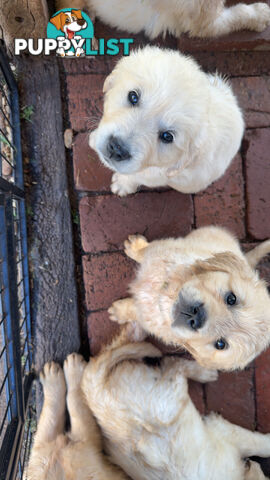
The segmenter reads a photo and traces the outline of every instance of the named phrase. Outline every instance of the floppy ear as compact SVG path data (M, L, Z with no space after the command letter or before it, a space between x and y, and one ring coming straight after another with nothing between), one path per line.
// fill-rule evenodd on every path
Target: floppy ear
M62 28L63 24L63 16L66 15L62 12L59 13L59 14L55 16L50 19L50 23L52 23L59 31Z
M82 14L81 10L71 10L71 14L75 15L78 19L82 19L83 17L82 18Z
M103 93L107 93L112 87L114 82L114 74L112 73L108 76L107 76L104 82L103 87Z
M200 261L196 261L192 269L195 274L202 274L206 272L216 271L228 273L236 272L241 275L243 274L251 276L251 271L243 260L232 253L228 251L220 253L214 255L208 259Z
M250 266L255 269L256 266L264 256L270 253L270 240L268 240L264 242L257 246L246 254L246 258Z

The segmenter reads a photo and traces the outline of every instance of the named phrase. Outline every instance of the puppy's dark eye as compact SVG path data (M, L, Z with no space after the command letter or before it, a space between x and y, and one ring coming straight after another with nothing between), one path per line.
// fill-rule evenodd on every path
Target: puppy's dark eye
M165 132L160 132L159 135L159 139L164 143L172 143L174 139L173 135L172 133L168 131L163 131Z
M67 24L71 23L70 19L68 17L65 21L66 25Z
M139 100L140 97L138 92L134 91L130 91L128 94L128 99L130 103L134 106L138 104Z
M232 292L228 292L225 296L225 301L227 305L232 306L236 304L236 301L237 299L234 293Z
M215 343L215 348L218 350L223 350L228 347L228 346L227 342L224 339L220 338L222 339L218 339Z

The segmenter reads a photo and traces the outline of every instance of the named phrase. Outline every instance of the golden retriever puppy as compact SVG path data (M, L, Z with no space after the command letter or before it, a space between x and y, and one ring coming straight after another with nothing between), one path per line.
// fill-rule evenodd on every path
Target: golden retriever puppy
M136 320L145 331L156 336L168 344L182 346L188 350L200 364L208 368L227 370L243 368L270 344L270 298L264 281L260 279L255 269L256 264L265 254L270 252L270 240L266 241L245 255L241 251L238 241L225 229L213 226L194 230L184 238L159 240L148 243L143 236L131 236L125 243L126 254L140 264L135 280L131 283L130 290L132 297L115 302L109 311L112 320L122 323Z
M90 145L98 154L101 161L116 173L112 177L112 191L121 196L135 192L139 185L150 187L168 186L185 193L194 193L204 189L224 173L240 146L244 128L242 114L229 84L217 75L206 75L194 60L175 51L149 46L134 52L128 57L123 57L105 81L103 89L105 93L104 112L98 128L90 134Z
M75 0L72 4L72 8L87 8L91 16L95 14L103 21L112 26L134 33L144 31L152 40L161 34L165 36L167 32L179 37L185 31L192 37L215 37L245 29L261 32L270 24L270 7L265 3L260 2L249 5L241 3L229 8L225 8L225 0L128 0ZM57 10L71 6L67 0L57 0Z
M72 354L67 357L64 366L64 372L58 364L52 362L46 364L40 376L44 391L44 403L33 445L27 475L27 480L109 480L127 480L126 476L108 462L102 452L101 438L99 429L83 397L80 385L81 380L86 363L80 355ZM69 433L64 433L66 398L66 384L67 386L67 405L70 417L71 429Z
M247 457L255 455L263 457L270 457L270 436L248 430L232 424L217 415L213 414L202 418L190 399L188 392L187 378L202 382L214 381L217 377L216 371L203 369L196 362L174 357L166 357L160 361L160 366L150 366L143 362L144 357L161 357L161 352L149 343L132 343L121 345L117 340L112 347L108 348L97 357L92 359L85 369L82 381L82 387L85 397L99 424L106 439L106 449L113 461L124 469L133 480L257 480L266 479L258 463L246 461Z

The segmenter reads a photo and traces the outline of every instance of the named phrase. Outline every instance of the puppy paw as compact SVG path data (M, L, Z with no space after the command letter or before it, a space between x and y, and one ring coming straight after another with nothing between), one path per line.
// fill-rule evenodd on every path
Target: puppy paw
M138 261L140 256L139 252L146 247L147 247L148 243L145 237L141 235L129 235L128 239L124 242L124 250L126 255L136 261Z
M108 310L109 315L110 319L111 320L119 324L124 324L130 321L130 312L129 314L130 306L130 299L131 301L133 300L128 298L126 299L116 300Z
M65 395L66 389L64 374L62 369L59 364L53 362L49 362L45 364L42 372L40 374L40 381L43 385L44 395L46 396L51 394L57 398L61 395Z
M137 188L138 185L130 180L128 176L117 173L114 173L112 177L111 191L121 197L136 192Z
M198 380L202 383L214 382L215 381L218 379L218 371L216 370L212 370L204 369L200 374L200 380Z
M69 390L72 388L78 388L81 382L81 379L85 368L87 363L85 361L82 356L76 353L71 353L66 359L64 363L64 372L67 385Z
M83 48L77 48L76 50L76 54L75 52L76 57L83 57L85 56L85 52Z
M264 31L270 24L270 8L267 4L263 3L258 3L251 6L255 7L254 8L254 24L252 21L252 27L255 31L260 32Z

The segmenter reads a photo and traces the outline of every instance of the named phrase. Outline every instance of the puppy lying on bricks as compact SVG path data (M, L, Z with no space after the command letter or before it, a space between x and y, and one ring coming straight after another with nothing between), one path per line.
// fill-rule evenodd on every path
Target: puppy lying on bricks
M260 2L249 5L241 3L229 8L225 8L225 0L170 0L166 2L162 0L76 0L71 4L75 8L87 9L97 15L101 20L110 25L134 33L144 31L152 40L161 34L165 36L167 32L179 37L184 31L191 37L215 37L246 29L261 32L270 24L270 7L265 3ZM58 9L72 6L65 0L58 0Z
M159 240L150 243L142 236L131 236L125 243L125 253L140 264L135 280L130 285L131 297L114 302L109 311L111 319L120 323L135 321L147 332L154 335L166 343L186 348L203 367L226 370L243 368L265 349L270 344L270 300L266 285L255 270L256 265L263 256L270 252L270 240L266 241L245 255L241 251L238 241L225 229L211 226L195 230L184 238Z
M205 74L192 59L172 50L163 50L157 47L145 47L120 60L113 71L105 81L103 89L105 95L103 116L97 129L90 134L90 145L98 154L101 161L116 173L112 177L111 191L121 196L135 192L139 185L150 187L168 186L185 193L194 193L204 189L211 183L223 175L240 146L244 128L242 114L229 84L217 75Z
M166 357L160 360L160 366L150 366L143 362L144 357L161 357L160 350L148 343L126 343L125 329L121 337L99 355L91 360L85 369L81 385L86 399L98 422L106 439L106 449L114 463L118 464L134 480L257 480L266 479L258 463L247 460L248 456L257 455L263 457L270 457L270 436L248 430L232 424L215 414L202 418L189 397L187 379L203 382L215 381L218 372L200 367L196 362L182 359L178 357ZM130 326L128 335L130 339Z
M84 369L86 364L80 355L73 354L67 357L64 366L64 373L59 365L52 362L45 365L44 369L40 376L44 391L44 403L33 445L27 475L27 480L103 480L107 479L118 480L127 480L126 476L109 463L102 452L101 435L98 427L82 395L80 384ZM67 405L70 417L71 429L69 433L64 433L66 398L66 386L67 388Z

